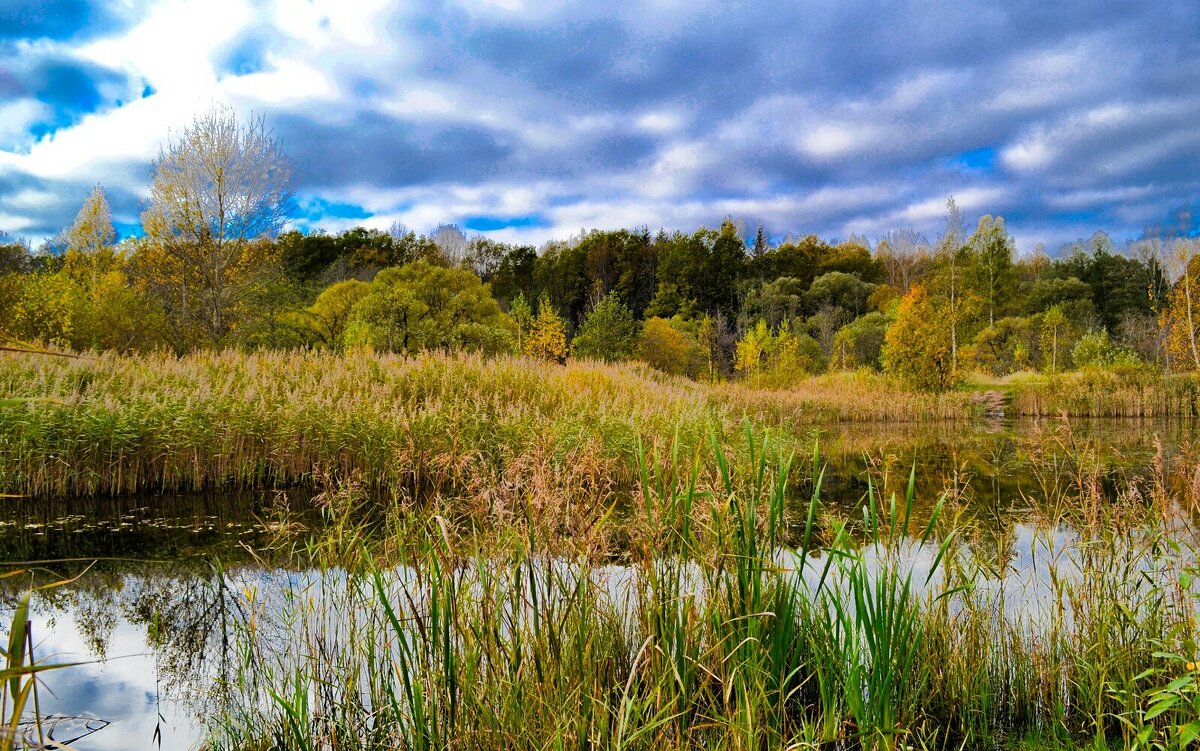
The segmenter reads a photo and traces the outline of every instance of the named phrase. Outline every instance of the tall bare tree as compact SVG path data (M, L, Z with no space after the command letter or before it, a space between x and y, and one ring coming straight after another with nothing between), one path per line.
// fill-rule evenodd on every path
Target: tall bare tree
M142 218L147 237L160 250L162 272L168 276L173 308L189 318L214 343L222 341L230 332L240 308L260 286L264 276L276 271L274 259L255 240L274 236L284 225L293 205L289 184L290 167L280 142L259 115L243 122L230 107L217 106L202 115L161 149L155 168L150 204Z
M915 279L920 275L928 261L929 251L925 238L913 228L901 228L891 230L882 237L875 249L875 254L884 264L887 283L902 293L907 293Z

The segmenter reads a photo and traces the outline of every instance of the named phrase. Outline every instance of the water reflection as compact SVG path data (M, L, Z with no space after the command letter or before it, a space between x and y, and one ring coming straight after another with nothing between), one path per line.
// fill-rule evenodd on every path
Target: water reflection
M42 713L101 718L113 723L72 745L82 750L194 747L202 740L205 720L239 700L228 681L248 659L292 661L298 643L322 643L335 652L363 601L350 596L369 583L352 581L342 570L293 570L260 565L248 551L265 549L274 538L264 522L277 498L264 496L90 501L86 503L16 501L0 517L0 548L4 560L32 570L31 575L0 580L3 619L8 617L18 592L30 582L81 575L73 585L37 594L33 602L35 653L40 661L82 661L87 664L45 674L40 697ZM821 431L822 454L829 463L823 497L850 517L866 493L867 481L902 494L914 456L920 458L918 499L927 507L947 485L962 492L953 500L975 526L976 534L956 548L954 574L971 582L965 594L1006 620L1033 628L1072 617L1059 583L1082 580L1094 536L1070 525L1041 523L1030 511L1049 479L1032 466L1030 435L1043 427L936 428L901 426L837 426ZM1052 456L1070 482L1070 462L1094 462L1103 477L1147 477L1155 461L1192 463L1190 430L1138 423L1116 431L1111 424L1076 425L1069 436L1038 437L1043 450L1053 453L1054 440L1070 440L1075 456ZM1134 603L1150 581L1171 582L1181 566L1196 562L1148 546L1149 535L1132 535L1123 542L1130 578L1112 589ZM636 567L605 565L585 569L600 596L634 628L629 618L644 587ZM424 597L414 571L401 566L385 578L393 601L416 609ZM777 559L814 589L826 560L819 556L802 561L783 551ZM922 583L933 561L928 546L900 547L902 561ZM564 560L548 559L542 563L566 584L585 570ZM1194 541L1195 531L1187 516L1172 517L1169 536ZM692 565L685 574L689 591L703 597L704 573ZM322 602L321 618L306 620L299 615L305 602ZM863 556L874 565L897 554L868 549ZM246 653L238 636L254 634L254 653ZM510 611L503 621L517 624L522 615ZM457 573L465 577L488 575L478 570ZM1084 452L1092 436L1105 439ZM54 561L31 568L30 561Z

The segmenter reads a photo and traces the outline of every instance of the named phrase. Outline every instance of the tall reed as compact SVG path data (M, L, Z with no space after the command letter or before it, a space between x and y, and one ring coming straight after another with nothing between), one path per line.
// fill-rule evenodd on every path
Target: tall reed
M735 460L716 434L700 447L683 441L637 449L639 503L623 511L634 544L621 564L595 557L589 547L550 553L533 533L478 546L436 517L418 515L406 546L389 548L390 562L370 536L339 532L319 567L282 607L256 600L252 627L240 631L245 658L235 679L243 693L210 727L212 748L590 749L993 748L1035 736L1061 744L1181 745L1200 718L1194 700L1195 605L1191 578L1196 553L1166 515L1158 526L1114 510L1073 528L1061 517L1020 533L1019 551L999 552L1000 565L989 564L978 534L955 516L948 496L919 518L913 471L904 497L866 495L860 519L842 518L819 502L823 468L814 450L810 498L797 505L787 486L794 472L789 446L744 425ZM260 625L275 620L286 639L267 640ZM1081 492L1084 483L1062 485L1063 494Z
M731 385L710 386L663 375L643 366L573 363L563 367L520 358L429 355L412 358L367 353L247 352L203 352L185 357L100 355L74 359L0 355L0 493L62 496L290 485L360 474L372 491L396 500L415 500L436 492L468 498L480 513L520 515L513 498L532 490L593 504L637 485L636 443L668 445L674 435L689 449L704 444L712 431L730 447L746 414L757 424L792 429L828 417L859 420L966 419L974 413L965 395L928 396L901 391L880 378L862 382L831 378L792 392L764 392Z

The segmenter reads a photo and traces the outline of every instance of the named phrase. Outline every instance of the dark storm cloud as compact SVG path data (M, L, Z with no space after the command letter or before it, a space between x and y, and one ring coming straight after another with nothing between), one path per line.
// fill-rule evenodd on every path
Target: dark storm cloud
M484 130L448 124L416 126L406 122L375 113L364 113L339 124L328 124L293 115L275 118L274 127L285 144L294 166L297 183L309 189L325 189L348 185L407 186L432 181L452 181L473 182L494 176L512 149L501 137Z

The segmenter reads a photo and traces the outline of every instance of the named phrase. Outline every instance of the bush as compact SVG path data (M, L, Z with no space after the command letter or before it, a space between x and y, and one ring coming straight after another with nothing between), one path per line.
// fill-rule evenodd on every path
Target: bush
M1072 356L1076 366L1081 369L1100 368L1121 371L1139 370L1144 368L1145 364L1132 350L1115 346L1110 340L1106 330L1099 329L1090 331L1079 339L1072 351Z

